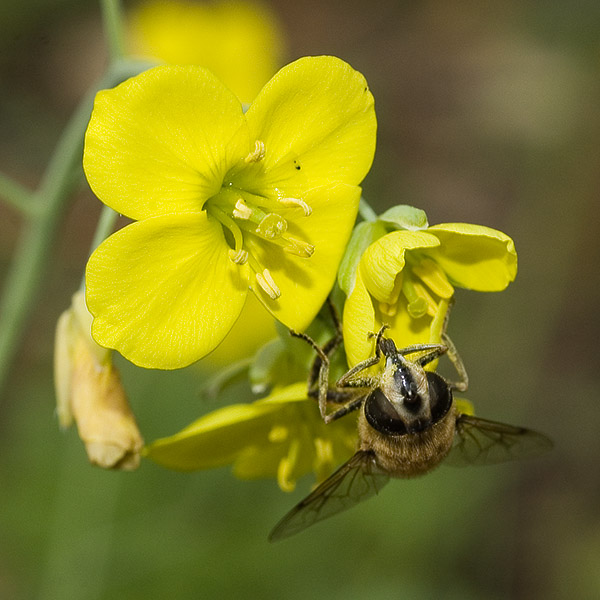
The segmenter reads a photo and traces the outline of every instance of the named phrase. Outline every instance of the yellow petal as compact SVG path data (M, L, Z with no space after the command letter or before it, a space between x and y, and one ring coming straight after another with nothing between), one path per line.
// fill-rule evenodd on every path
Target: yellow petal
M318 56L299 59L280 70L262 90L246 114L252 137L265 143L266 155L256 170L262 170L266 189L284 190L287 195L298 196L311 188L332 181L337 181L355 185L360 183L370 168L375 150L376 122L373 97L363 76L341 60L330 56Z
M139 4L132 9L130 29L135 52L153 56L171 64L195 64L207 67L214 73L245 102L250 102L281 64L283 45L281 28L274 13L267 6L253 2L231 1L206 4L175 0L167 2L156 0Z
M459 223L448 223L430 227L428 231L438 237L441 243L440 247L426 252L444 269L453 284L461 287L478 291L501 291L515 278L517 270L517 256L514 243L510 237L500 231L482 226Z
M409 312L405 296L400 296L396 308L395 314L391 317L378 313L377 321L388 325L389 329L385 333L386 337L393 339L398 348L402 348L417 344L440 343L439 339L431 339L431 333L432 317L427 314L417 318L412 317Z
M232 165L248 153L249 145L245 121L240 102L227 88L206 69L192 66L161 66L149 70L111 89L98 92L85 139L84 167L89 184L96 195L116 211L134 219L175 212L199 212L208 198L219 191L223 178Z
M344 344L348 363L350 367L373 356L375 351L374 337L369 337L369 333L377 333L383 325L389 326L384 335L393 339L399 349L415 344L440 343L437 321L427 314L417 318L411 317L404 294L400 296L390 313L383 313L368 291L364 283L361 268L359 268L354 290L347 299L344 306L343 319L343 326Z
M249 404L237 404L227 406L205 415L174 435L157 440L146 448L146 456L155 462L169 468L180 470L192 470L217 467L234 462L245 449L264 444L269 438L269 434L279 414L285 410L288 403L306 402L306 383L299 383L275 392L265 399ZM267 465L273 475L276 470L274 464L281 457L280 453L271 466Z
M251 287L269 311L281 322L291 329L304 330L315 317L333 286L341 259L354 224L361 192L360 187L341 184L313 188L303 199L312 207L312 214L307 217L300 208L282 208L278 212L288 223L287 235L311 244L315 249L311 257L305 258L285 252L280 246L248 237L246 243L249 250L268 269L281 292L280 298L272 299L256 284Z
M365 252L361 261L363 265L363 280L369 291L378 301L389 303L395 303L397 296L395 288L397 274L402 273L405 263L405 251L413 249L432 248L439 245L439 241L435 236L423 231L394 231L382 237L372 244Z
M343 330L344 344L348 365L351 367L374 354L374 340L368 337L369 333L376 331L375 312L372 299L363 281L362 270L359 266L353 290L344 304L343 317Z
M243 359L252 357L263 345L277 337L276 322L272 316L258 300L254 294L247 294L246 302L238 319L221 344L203 360L200 366L207 369L215 369L225 367Z
M205 213L194 214L166 215L132 223L111 236L97 248L89 260L86 273L86 298L88 307L94 318L92 335L100 345L118 350L128 359L138 365L149 368L173 369L188 365L210 352L224 337L240 314L247 291L247 269L231 262L220 225L208 220Z

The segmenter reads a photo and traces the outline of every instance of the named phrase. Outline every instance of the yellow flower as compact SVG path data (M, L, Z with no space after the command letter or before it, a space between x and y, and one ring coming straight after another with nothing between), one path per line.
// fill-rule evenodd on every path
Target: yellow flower
M139 3L129 14L129 32L133 53L152 56L170 64L194 64L204 66L210 70L244 102L250 102L283 62L283 37L280 26L274 14L264 5L252 2L230 1L225 2L199 3L180 1L152 1Z
M515 278L517 269L517 256L512 239L499 231L482 226L459 223L449 223L421 229L393 231L384 235L367 247L358 264L353 288L349 292L343 311L344 340L349 366L353 365L371 356L374 352L373 339L368 338L368 332L377 332L384 323L390 327L386 334L402 347L422 343L439 343L445 317L455 286L480 291L501 291Z
M94 317L92 335L100 345L116 349L139 367L177 369L198 360L216 347L237 320L250 288L277 319L290 328L302 330L312 321L331 288L358 209L360 182L370 168L374 152L376 123L372 96L362 75L335 57L308 57L286 66L267 84L245 114L238 99L203 67L164 66L155 68L97 95L85 142L84 167L91 188L104 203L135 221L105 240L92 255L86 269L87 306Z
M322 420L315 399L307 399L305 382L284 387L253 403L229 405L202 417L173 436L157 440L145 448L145 455L155 462L168 468L186 471L213 468L233 463L234 475L244 479L276 477L282 490L293 491L297 479L313 470L319 482L328 477L337 465L349 458L356 449L357 438L356 419L350 416L327 425Z
M83 292L74 294L72 306L61 315L57 324L55 356L55 382L57 397L57 413L61 427L66 428L76 421L80 438L84 441L90 462L105 468L131 470L138 467L143 442L120 381L119 375L111 361L111 351L102 348L93 341L90 334L91 316L86 309Z

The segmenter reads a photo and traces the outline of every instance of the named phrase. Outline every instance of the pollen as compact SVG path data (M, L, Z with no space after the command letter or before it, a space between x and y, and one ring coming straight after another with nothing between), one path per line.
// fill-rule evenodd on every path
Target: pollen
M255 146L254 150L245 157L244 162L248 164L250 163L254 163L258 162L263 159L266 153L265 146L264 142L259 140L255 140Z
M252 215L252 210L242 199L238 199L236 203L232 212L232 216L244 220L249 220Z

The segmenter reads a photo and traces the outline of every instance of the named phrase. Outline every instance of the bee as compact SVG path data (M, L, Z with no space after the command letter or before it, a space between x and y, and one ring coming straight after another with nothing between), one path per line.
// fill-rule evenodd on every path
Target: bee
M309 396L317 397L321 414L325 422L329 423L355 410L359 410L358 421L359 448L353 456L282 518L270 533L269 540L275 541L291 536L320 521L347 509L377 494L390 478L408 478L428 473L443 461L459 466L473 464L491 464L539 454L551 448L553 443L544 435L528 429L478 418L459 412L453 397L453 391L466 391L468 384L467 374L453 344L444 331L442 338L443 344L424 344L398 349L392 339L384 337L385 325L375 336L375 352L373 356L353 367L339 379L334 387L329 387L329 356L342 341L338 320L338 334L322 348L305 334L291 333L311 344L317 353L309 379ZM423 368L444 354L448 354L460 377L459 382L450 382L437 373ZM378 363L384 358L384 369L377 375L363 374ZM332 402L339 407L333 412L327 412Z

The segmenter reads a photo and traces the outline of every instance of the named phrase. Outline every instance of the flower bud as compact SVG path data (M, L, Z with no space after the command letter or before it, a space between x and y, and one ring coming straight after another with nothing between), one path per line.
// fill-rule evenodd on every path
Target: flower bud
M131 470L138 468L143 441L125 394L118 372L112 363L110 350L101 347L93 341L90 334L91 316L87 310L82 291L74 295L71 307L62 314L58 321L55 345L55 384L57 396L57 410L60 426L64 428L70 426L74 420L77 424L79 435L85 445L90 462L104 468Z

